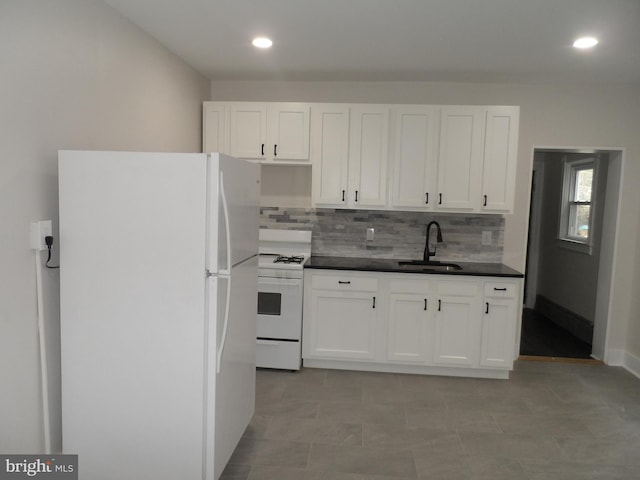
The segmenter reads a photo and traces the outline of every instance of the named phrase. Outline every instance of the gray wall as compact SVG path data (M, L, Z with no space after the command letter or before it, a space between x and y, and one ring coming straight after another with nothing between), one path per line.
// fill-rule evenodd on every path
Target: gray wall
M97 0L1 0L0 5L0 58L1 72L0 106L0 345L0 453L43 453L43 438L37 322L35 259L29 244L30 223L41 219L52 219L56 233L58 213L57 190L57 149L85 149L201 151L201 103L209 95L209 82L113 10ZM60 449L60 421L58 272L46 269L43 280L45 303L46 340L49 353L54 449ZM96 246L96 256L102 247Z
M290 101L331 102L517 105L521 106L516 195L514 213L505 217L503 263L522 271L525 265L528 223L530 182L534 147L600 147L604 150L624 148L622 184L619 192L620 204L613 270L606 361L629 366L640 374L640 296L636 294L640 289L640 259L636 240L640 225L639 211L640 197L640 138L637 125L640 120L640 85L589 85L516 84L410 82L247 82L211 82L211 101Z
M593 212L593 246L591 255L564 248L557 239L562 199L563 179L563 154L549 153L544 156L544 195L542 205L540 247L538 262L539 272L537 286L537 293L581 316L592 322L595 318L596 298L602 229L602 219L604 208L604 198L606 181L607 161L601 162L596 193L596 201Z

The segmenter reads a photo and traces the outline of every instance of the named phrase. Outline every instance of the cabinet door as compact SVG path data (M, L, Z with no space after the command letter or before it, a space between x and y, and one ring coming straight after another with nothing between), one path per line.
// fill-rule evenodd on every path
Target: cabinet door
M435 161L436 155L438 110L430 107L416 107L409 106L396 108L394 118L393 179L392 207L413 207L423 209L430 209L436 200L435 189Z
M417 363L423 363L432 359L432 351L430 345L432 339L431 318L429 314L430 305L426 294L421 294L412 293L408 294L396 293L391 293L389 297L389 312L387 338L387 360Z
M435 331L435 363L447 365L476 366L478 362L478 349L480 338L480 319L478 313L480 306L478 299L459 297L443 297L438 299L438 310L436 314Z
M486 118L486 126L482 184L482 201L481 210L489 212L512 212L514 195L519 121L519 107L488 107Z
M373 359L375 354L376 316L375 301L375 293L348 291L344 292L313 289L311 295L311 317L308 324L311 331L306 333L305 338L309 339L310 344L302 346L309 356L316 357L354 359Z
M267 120L266 104L249 104L239 103L230 105L230 149L231 155L239 158L260 159L264 158L266 145L266 118Z
M435 331L434 360L436 364L465 366L473 367L478 365L481 333L481 298L480 283L475 281L439 281L437 287L438 294L435 300Z
M366 208L371 207L384 207L387 203L387 173L388 151L389 121L389 107L375 106L356 106L351 109L351 114L349 144L349 183L348 202L350 206Z
M348 161L349 121L349 108L343 105L314 105L311 109L311 148L312 170L312 195L314 205L339 207L346 205L347 193Z
M462 211L471 211L478 208L480 203L480 183L483 151L484 113L484 107L443 107L441 113L439 154L438 159L438 208Z
M203 102L203 153L219 152L228 154L227 137L227 108L224 104L216 102Z
M267 149L266 156L275 162L280 161L309 161L309 106L305 104L287 103L268 104L267 133Z
M515 355L516 335L516 329L518 314L518 282L499 280L491 280L484 283L484 312L482 320L482 332L480 364L487 367L495 367L512 368Z
M514 300L500 299L485 299L485 309L482 321L482 337L481 344L480 365L487 367L498 367L511 368L513 364L515 343L516 304Z

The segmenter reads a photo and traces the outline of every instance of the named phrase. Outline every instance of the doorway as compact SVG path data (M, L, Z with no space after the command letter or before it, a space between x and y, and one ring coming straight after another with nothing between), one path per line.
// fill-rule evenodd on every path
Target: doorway
M605 356L614 243L616 237L623 151L591 148L541 148L534 148L524 301L520 350L521 355L568 358L590 358L604 360ZM593 202L582 194L568 200L568 189L572 184L569 180L572 166L581 173L589 165L594 165L592 192ZM569 214L576 205L583 211L590 211L590 224L583 217ZM573 220L575 228L567 233L567 220Z

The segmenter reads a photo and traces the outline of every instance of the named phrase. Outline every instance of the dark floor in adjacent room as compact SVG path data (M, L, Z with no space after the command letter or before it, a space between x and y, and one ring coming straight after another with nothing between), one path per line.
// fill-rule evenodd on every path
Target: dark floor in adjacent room
M565 358L590 359L592 349L591 345L579 339L566 330L558 326L550 320L530 309L524 309L523 315L520 354L528 356L537 356Z
M640 380L621 368L587 364L517 361L509 380L496 380L329 370L304 368L299 372L257 370L256 412L220 480L640 480Z

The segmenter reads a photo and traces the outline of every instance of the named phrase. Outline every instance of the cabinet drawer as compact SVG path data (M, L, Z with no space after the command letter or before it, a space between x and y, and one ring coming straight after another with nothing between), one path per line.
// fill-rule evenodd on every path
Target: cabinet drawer
M439 281L437 285L437 293L441 295L454 296L476 296L479 294L480 282L470 281L471 282L455 281Z
M484 286L484 297L509 298L516 298L516 285L511 283L499 282L487 282Z
M256 345L256 367L295 370L299 370L301 361L301 343L288 341L258 339Z
M378 288L378 280L374 278L353 276L348 274L346 275L336 275L324 276L314 275L312 278L312 287L315 289L322 289L352 291L368 291L375 292Z
M429 289L429 283L427 280L405 279L392 279L390 282L390 290L392 293L409 294L411 293L420 294L426 293Z

